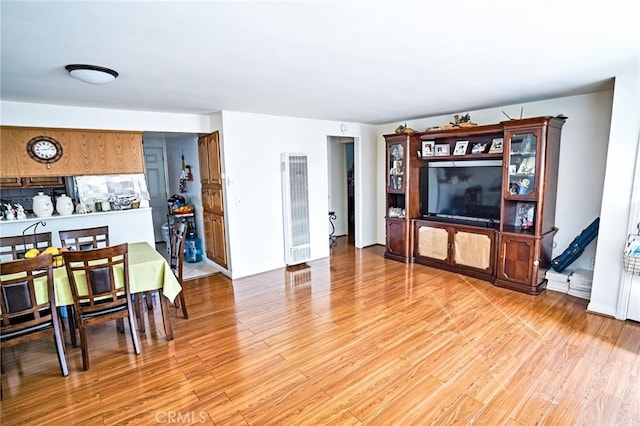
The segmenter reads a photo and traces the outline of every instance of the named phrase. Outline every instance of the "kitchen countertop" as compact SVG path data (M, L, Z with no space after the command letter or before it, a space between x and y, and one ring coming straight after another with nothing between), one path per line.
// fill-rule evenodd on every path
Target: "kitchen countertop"
M83 214L55 215L47 217L41 217L31 216L26 219L4 220L0 221L0 236L18 236L26 233L34 233L34 226L37 233L51 232L53 245L60 248L59 230L80 229L101 226L109 226L109 240L111 245L127 242L137 242L144 241L153 246L155 242L152 212L152 208L147 207L138 209L118 210ZM35 225L40 222L39 226Z
M97 217L106 215L121 214L125 214L131 212L138 212L148 210L152 210L151 206L146 208L142 208L121 210L112 210L105 212L96 212L81 214L74 213L70 215L61 215L55 214L51 216L43 217L39 217L32 214L25 219L21 219L5 220L7 219L0 220L0 225L4 224L15 223L25 223L34 222L40 220L44 221L53 220L74 218L81 217Z

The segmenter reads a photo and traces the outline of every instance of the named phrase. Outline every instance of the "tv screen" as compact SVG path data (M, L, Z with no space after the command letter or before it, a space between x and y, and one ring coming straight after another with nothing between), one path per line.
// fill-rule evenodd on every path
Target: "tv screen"
M428 166L421 169L420 185L421 191L421 213L424 217L431 216L477 219L489 221L499 221L500 217L501 190L502 184L502 162L498 160L486 160L482 161L454 162L447 161L441 162L430 162Z

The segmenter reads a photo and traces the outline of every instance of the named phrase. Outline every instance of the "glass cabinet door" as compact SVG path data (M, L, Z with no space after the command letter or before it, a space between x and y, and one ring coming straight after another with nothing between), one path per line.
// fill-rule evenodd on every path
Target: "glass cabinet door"
M388 146L388 164L387 164L389 172L388 177L388 189L391 191L395 191L400 192L404 191L404 168L405 164L404 157L404 148L403 144L397 143L393 143Z
M537 139L535 133L512 134L509 145L508 184L509 198L518 198L520 197L529 198L535 195L536 189Z

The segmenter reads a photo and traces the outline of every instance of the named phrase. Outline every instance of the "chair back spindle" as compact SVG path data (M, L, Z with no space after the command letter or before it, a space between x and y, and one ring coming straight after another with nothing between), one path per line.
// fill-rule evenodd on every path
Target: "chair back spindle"
M98 227L70 230L63 230L59 231L59 235L62 247L78 251L105 247L109 247L109 230L107 225Z
M52 236L51 232L45 232L30 235L20 236L16 236L0 237L0 260L5 261L23 259L26 252L27 251L32 248L36 248L40 251L52 245Z

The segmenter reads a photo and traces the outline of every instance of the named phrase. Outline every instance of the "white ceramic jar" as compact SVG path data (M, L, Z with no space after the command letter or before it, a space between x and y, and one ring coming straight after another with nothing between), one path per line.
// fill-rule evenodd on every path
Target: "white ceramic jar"
M65 194L63 194L57 198L56 205L56 211L61 215L69 215L73 213L74 209L73 203L70 197Z
M32 207L34 214L38 217L48 217L53 214L54 208L50 197L42 192L38 192L38 194L33 197L33 203Z

